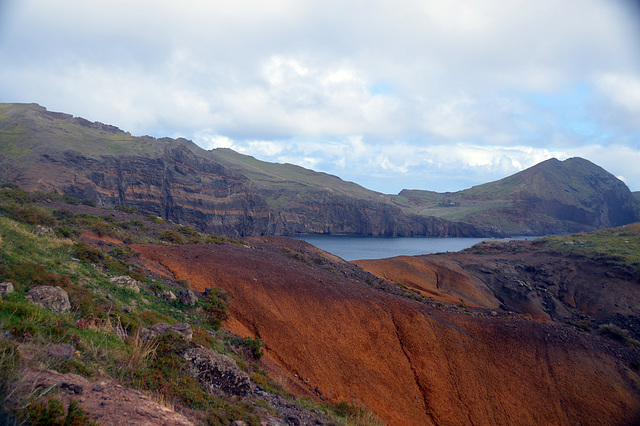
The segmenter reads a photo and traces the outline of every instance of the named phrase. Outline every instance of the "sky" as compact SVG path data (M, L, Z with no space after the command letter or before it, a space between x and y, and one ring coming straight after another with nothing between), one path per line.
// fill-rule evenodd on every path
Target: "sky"
M404 188L451 192L505 177L550 158L584 157L622 179L634 191L640 191L640 6L633 0L444 0L346 1L268 0L98 0L0 0L0 102L34 102L53 110L117 126L136 135L186 137L206 149L225 147L270 162L290 163L339 176L373 190L393 194Z

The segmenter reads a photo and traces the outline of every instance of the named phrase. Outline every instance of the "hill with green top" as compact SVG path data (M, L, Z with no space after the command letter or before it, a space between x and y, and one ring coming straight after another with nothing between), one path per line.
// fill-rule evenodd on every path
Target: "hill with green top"
M0 104L0 181L14 182L29 190L54 190L81 198L88 198L103 206L125 205L203 230L232 236L269 234L286 235L305 233L354 234L381 236L486 236L531 235L586 231L638 221L638 201L623 183L605 170L584 159L574 158L563 161L551 159L509 177L453 193L439 193L421 190L403 190L397 195L381 194L335 176L288 164L269 163L226 149L205 150L185 139L136 137L113 126L47 110L36 104Z

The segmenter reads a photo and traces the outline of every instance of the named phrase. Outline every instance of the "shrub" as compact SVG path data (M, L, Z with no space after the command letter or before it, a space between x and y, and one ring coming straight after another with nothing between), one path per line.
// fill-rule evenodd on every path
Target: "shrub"
M171 230L164 230L159 236L160 240L168 242L172 244L184 244L184 241L181 235L175 231Z
M242 340L241 345L245 347L249 350L256 361L260 360L260 359L264 354L263 347L263 343L261 339L257 337L253 338L247 337Z
M226 240L226 238L222 236L215 234L211 234L203 241L207 244L223 244Z
M111 215L104 215L99 217L105 222L112 223L116 223L117 221L115 217Z
M73 256L82 261L93 263L101 263L104 259L104 254L100 250L92 248L83 243L78 243L73 246L72 252Z
M121 211L126 213L135 214L139 214L138 210L132 207L130 207L122 205L119 205L115 207L115 210Z
M624 330L613 324L607 324L600 327L598 331L603 335L607 336L622 343L626 345L640 346L640 342L637 341L629 337L629 334L627 330Z
M228 310L227 303L231 296L229 292L219 287L212 287L209 292L203 303L203 308L210 324L217 330L222 326L222 321L226 319L228 315Z
M163 219L158 216L152 215L147 215L146 218L148 221L157 224L166 224L166 223Z
M57 236L63 238L74 238L80 235L80 231L72 228L67 225L63 225L55 228L54 231Z
M0 199L19 204L25 204L31 202L32 198L30 194L26 191L22 190L19 186L13 183L7 183L0 185Z
M75 197L71 195L67 194L63 194L60 198L61 198L61 200L71 205L76 205L80 204L80 201Z
M73 212L67 209L58 209L60 210L55 210L51 213L60 223L68 225L74 225L78 222L75 221L74 214Z
M66 415L65 414L63 404L59 399L52 397L45 401L33 402L19 411L19 415L31 425L54 426L68 426L97 425L79 405L77 401L72 401L68 404Z
M51 226L55 225L56 220L53 216L44 210L35 206L25 205L26 206L11 205L3 208L9 217L15 220L32 225L38 225Z
M92 207L96 207L96 203L91 199L86 198L81 201L81 204Z
M199 232L193 228L189 226L182 226L178 228L178 232L185 236L188 240L190 243L194 243L198 244L202 243L202 238Z

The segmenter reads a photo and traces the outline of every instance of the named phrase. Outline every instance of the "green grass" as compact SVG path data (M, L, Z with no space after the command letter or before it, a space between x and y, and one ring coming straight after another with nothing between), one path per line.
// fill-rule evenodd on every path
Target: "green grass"
M107 211L100 216L73 213L64 209L53 211L31 204L43 197L12 188L0 191L0 281L11 281L16 291L0 299L0 330L8 330L10 341L0 340L0 404L31 406L34 412L62 420L66 414L41 398L29 402L12 388L22 367L51 368L63 373L70 372L89 377L95 374L108 375L130 386L150 393L165 401L173 401L202 411L202 417L211 424L228 423L239 420L258 425L265 407L226 397L214 397L204 392L198 383L185 372L184 359L179 355L185 348L199 345L230 354L249 375L258 371L257 361L263 354L261 339L240 339L232 337L219 326L227 311L228 293L215 288L205 302L190 306L164 300L157 292L168 288L177 293L185 284L147 277L135 266L136 252L126 245L105 245L98 248L87 246L79 236L80 231L95 230L96 225L104 226L111 232L119 232L120 223ZM24 296L29 289L41 285L60 286L68 293L72 308L67 314L56 314L26 301ZM191 343L175 335L145 344L137 338L140 328L160 322L172 324L189 321L195 334ZM65 232L38 234L36 225L25 215L18 215L18 221L7 216L10 211L6 206L20 206L26 209L34 208L40 216L49 215L56 230L64 227ZM46 354L46 346L59 343L72 344L76 353L71 360L54 359ZM141 282L139 293L120 287L109 280L109 275L131 275ZM204 238L192 228L175 226L173 232L182 238L191 240ZM212 235L206 238L212 243L223 244L240 242ZM22 353L29 353L28 359L20 361L16 348L19 343ZM136 305L133 311L124 308Z
M636 223L616 228L610 228L588 233L571 234L566 236L558 237L546 237L541 239L541 247L548 251L554 251L566 253L572 253L604 259L614 263L629 266L636 268L640 268L640 223Z

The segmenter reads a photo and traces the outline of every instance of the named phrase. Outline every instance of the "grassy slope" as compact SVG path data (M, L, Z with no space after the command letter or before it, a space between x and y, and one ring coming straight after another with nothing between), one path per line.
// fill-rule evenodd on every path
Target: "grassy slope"
M345 181L336 176L314 171L290 164L271 163L258 160L253 157L241 154L229 149L220 148L210 151L214 156L221 160L229 167L248 177L266 197L271 207L282 207L294 199L303 201L308 196L312 197L320 192L341 196L345 196L364 200L385 199L389 197L351 182Z
M418 214L435 216L450 220L461 220L485 211L511 207L522 197L557 200L565 204L590 209L583 201L590 198L593 189L589 184L596 179L610 180L613 176L599 167L581 158L572 158L561 162L555 159L551 159L508 177L453 193L440 194L428 191L406 190L400 193L399 198L408 210ZM443 206L443 201L454 203L449 206Z
M574 253L596 258L603 258L611 262L632 267L640 270L640 222L620 227L604 229L588 233L580 233L559 237L545 237L540 240L542 242L541 249L548 251L556 251Z
M203 299L193 307L163 299L159 294L166 289L178 294L184 283L147 275L136 263L136 253L125 243L112 243L90 246L83 242L87 232L115 241L165 243L167 231L172 232L172 240L217 244L242 244L214 235L201 235L192 228L166 224L157 217L144 217L132 211L111 211L84 206L74 199L55 194L27 193L15 188L0 190L0 282L12 282L16 291L0 298L0 331L11 336L0 340L0 407L11 410L38 398L39 394L21 395L20 368L52 368L63 373L71 372L90 377L96 374L108 375L132 387L151 394L160 399L178 401L202 412L211 424L231 424L235 419L258 425L265 401L243 401L230 397L213 397L205 393L195 381L184 372L184 361L173 349L199 345L228 354L258 382L271 391L287 393L257 365L259 341L240 339L217 328L219 311L209 311L209 299ZM28 290L39 285L61 286L68 294L73 308L70 313L56 314L27 302L24 297ZM190 322L195 334L191 342L169 336L145 346L135 337L138 329L159 322ZM60 343L72 344L77 353L71 360L56 360L47 355L46 346ZM112 275L129 275L140 280L140 293L120 287L109 280ZM331 404L322 407L312 406L327 413L328 421L338 424L351 424L349 419L337 417ZM58 206L50 209L37 206L46 199ZM95 213L74 213L69 209L86 209ZM0 423L6 414L0 410Z
M120 154L158 157L165 147L177 142L169 138L157 139L149 136L135 137L112 126L105 126L101 129L93 123L65 114L50 112L43 107L33 104L0 104L0 152L6 157L19 163L29 161L44 153L57 150L76 150L90 157L96 157L100 155L116 155Z

